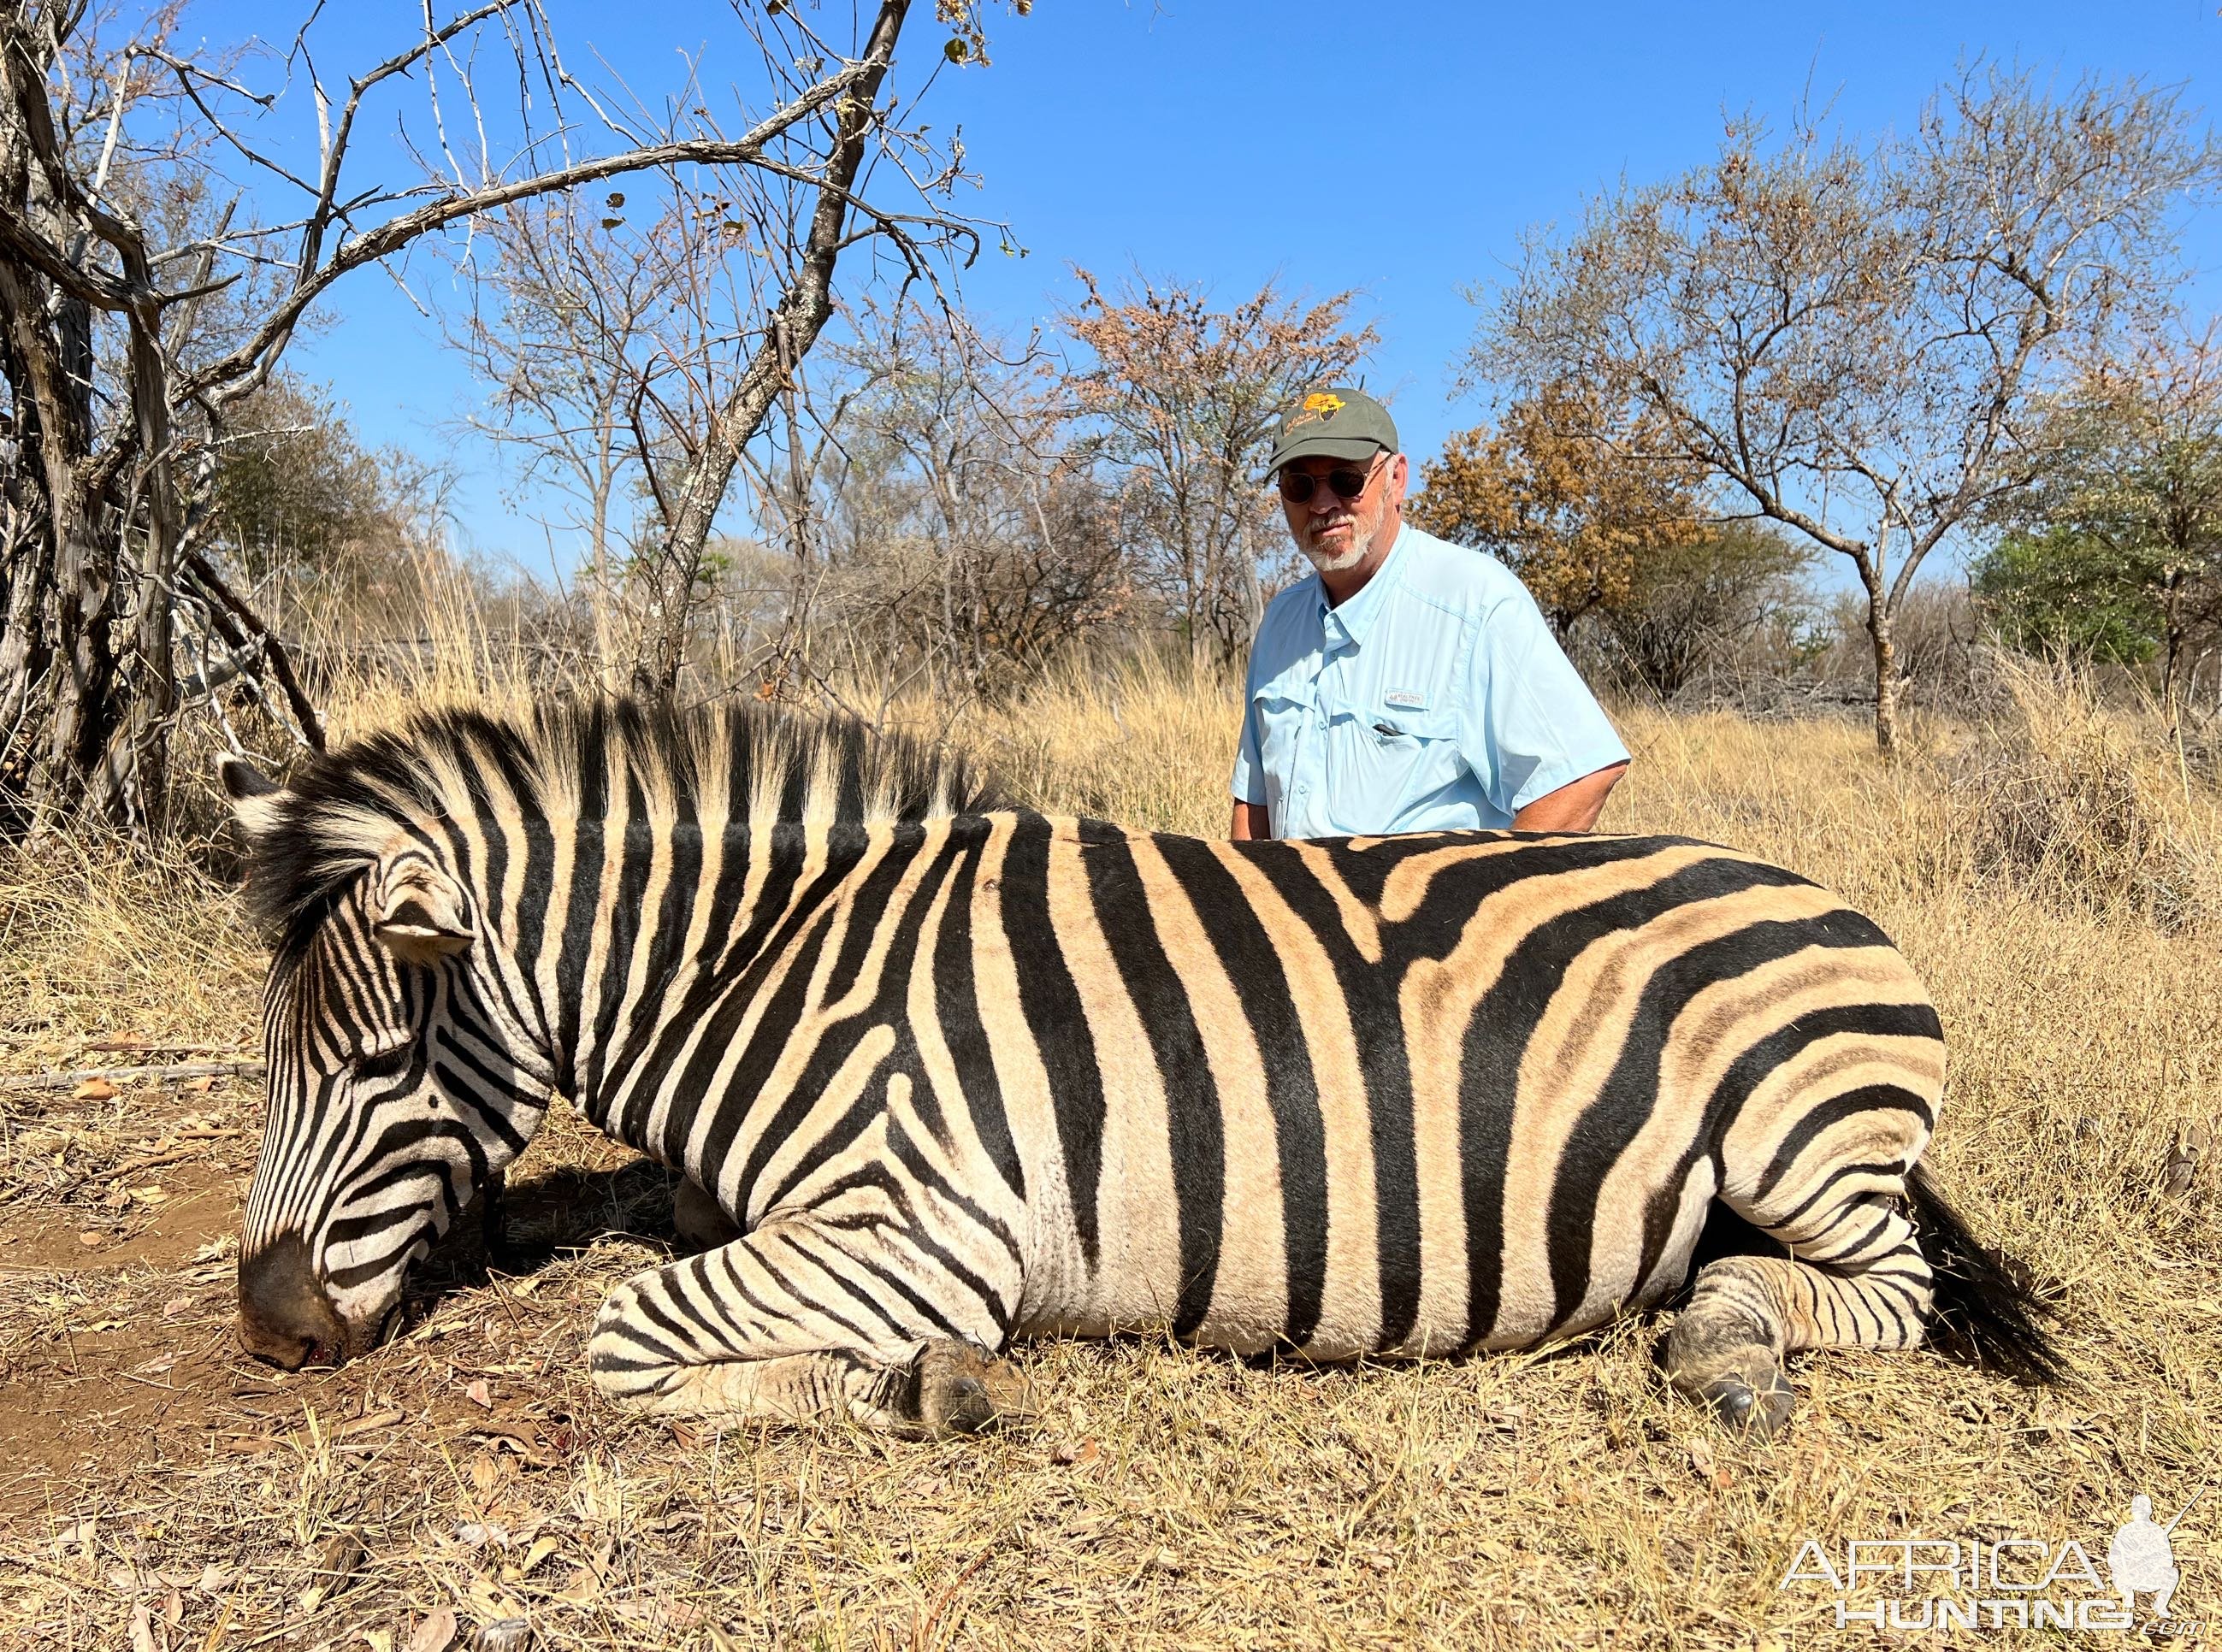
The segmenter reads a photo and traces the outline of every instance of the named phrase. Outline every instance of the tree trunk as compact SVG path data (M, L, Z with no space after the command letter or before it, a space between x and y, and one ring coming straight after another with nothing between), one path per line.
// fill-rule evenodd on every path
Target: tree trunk
M2179 723L2179 670L2181 654L2188 638L2181 613L2185 569L2171 560L2162 575L2164 632L2162 696L2164 710L2172 731Z
M853 91L836 105L838 127L825 181L819 187L808 235L794 281L780 302L758 348L677 488L659 554L659 578L681 580L679 611L658 615L662 635L655 642L653 678L643 685L662 697L674 694L684 658L684 635L692 605L694 584L711 529L744 448L752 440L790 377L786 363L800 363L815 343L832 310L832 282L852 190L868 147L876 97L902 26L909 0L883 0L863 57L864 72Z
M4 313L15 442L7 491L26 507L3 548L8 617L0 650L0 805L9 829L48 829L81 810L128 825L128 757L117 688L117 521L105 482L114 467L94 467L88 458L92 434L91 316L88 308L27 269L0 266L0 313ZM26 216L41 211L40 197L20 172L13 181L25 190Z
M1896 755L1899 730L1898 679L1894 644L1894 613L1886 598L1878 575L1867 579L1867 628L1871 641L1875 680L1874 723L1878 749L1886 757Z

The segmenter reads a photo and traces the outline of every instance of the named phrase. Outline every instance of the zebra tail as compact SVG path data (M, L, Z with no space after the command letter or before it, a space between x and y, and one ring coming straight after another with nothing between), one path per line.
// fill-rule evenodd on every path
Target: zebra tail
M1910 1214L1934 1277L1934 1299L1928 1330L1929 1340L1954 1357L2030 1385L2055 1385L2065 1380L2069 1369L2047 1322L2059 1319L2058 1310L2031 1286L2025 1267L1980 1242L1937 1187L1925 1165L1917 1164L1907 1181Z

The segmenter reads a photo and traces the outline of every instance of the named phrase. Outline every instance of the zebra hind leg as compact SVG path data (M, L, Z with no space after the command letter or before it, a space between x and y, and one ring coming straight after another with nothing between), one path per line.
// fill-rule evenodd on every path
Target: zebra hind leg
M1794 1399L1780 1361L1791 1351L1824 1345L1904 1349L1919 1344L1933 1293L1931 1271L1899 1198L1904 1172L1894 1165L1861 1166L1826 1183L1824 1195L1788 1211L1732 1198L1730 1205L1791 1250L1792 1256L1726 1256L1703 1267L1667 1340L1666 1367L1673 1386L1704 1402L1729 1425L1768 1437L1788 1420Z
M801 1217L767 1224L734 1243L639 1274L614 1290L602 1305L588 1344L589 1371L601 1391L626 1408L667 1416L731 1416L796 1421L844 1415L866 1425L923 1437L976 1431L1027 1407L1026 1380L985 1345L1001 1337L990 1313L957 1313L945 1284L913 1266L899 1284L890 1284L890 1263L902 1254L879 1230L836 1226Z

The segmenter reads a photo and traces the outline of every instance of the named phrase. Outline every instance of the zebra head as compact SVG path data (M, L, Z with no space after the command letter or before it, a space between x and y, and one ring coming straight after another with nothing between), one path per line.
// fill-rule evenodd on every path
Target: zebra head
M226 762L223 779L251 847L250 894L277 940L263 999L268 1112L240 1240L238 1334L247 1349L291 1369L312 1358L335 1361L374 1347L398 1318L406 1272L523 1147L545 1113L550 1077L515 1008L530 1001L442 834L275 786L244 762Z

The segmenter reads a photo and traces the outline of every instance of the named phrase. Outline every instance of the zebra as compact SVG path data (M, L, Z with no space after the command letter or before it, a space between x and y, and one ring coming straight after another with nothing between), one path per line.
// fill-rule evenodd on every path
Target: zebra
M679 1171L713 1242L619 1284L602 1304L586 1346L593 1380L620 1405L664 1415L840 1416L914 1435L971 1431L1030 1403L1006 1349L1020 1336L1158 1333L1240 1355L1343 1361L1534 1347L1679 1300L1663 1359L1669 1381L1736 1427L1771 1435L1792 1412L1785 1355L1819 1345L1948 1349L2032 1383L2062 1374L2042 1300L1968 1233L1919 1164L1945 1084L1940 1019L1914 972L1877 927L1811 882L1738 852L1680 837L1480 831L1324 841L1211 842L1015 809L973 767L918 742L756 704L680 710L594 698L512 717L436 710L306 763L281 787L237 760L221 771L248 848L247 902L273 953L263 1004L268 1111L239 1247L239 1336L249 1350L287 1367L363 1354L392 1329L408 1269L523 1148L557 1097L614 1138ZM1742 1251L1692 1265L1717 1217L1758 1230Z

